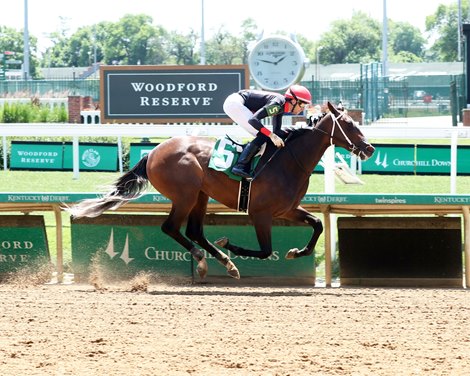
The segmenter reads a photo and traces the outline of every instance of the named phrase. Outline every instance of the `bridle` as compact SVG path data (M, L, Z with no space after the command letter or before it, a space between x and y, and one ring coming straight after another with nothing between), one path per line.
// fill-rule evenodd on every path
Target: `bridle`
M336 125L349 145L348 150L352 153L359 150L358 154L359 158L363 153L365 155L363 151L351 141L344 131L339 121L345 114L343 111L337 118L331 111L329 113L333 121L330 134L322 129L314 127L310 128L311 131L318 131L330 137L330 144L331 146L335 145L333 141ZM308 178L310 176L311 172L304 167L302 163L291 149L290 144L286 143L285 149L287 150L301 170ZM260 173L269 163L273 158L273 157L282 149L278 148L269 159L254 176L252 180L253 181L257 178ZM285 141L287 141L292 134L290 133Z
M330 144L331 146L335 145L333 141L336 127L337 126L343 136L345 140L348 144L348 149L350 153L355 154L356 150L359 153L356 155L360 157L363 152L360 148L353 143L348 136L347 136L338 120L340 120L345 114L345 112L341 112L341 114L337 117L331 112L329 113L333 121L333 124L331 128L331 132L329 136L330 138ZM324 131L317 128L312 128L312 130L319 130L326 134L328 133Z

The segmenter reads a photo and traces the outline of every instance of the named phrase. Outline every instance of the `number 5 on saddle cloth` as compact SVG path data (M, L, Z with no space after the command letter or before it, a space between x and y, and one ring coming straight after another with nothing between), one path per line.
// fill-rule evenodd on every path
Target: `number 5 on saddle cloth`
M209 167L215 170L224 172L226 174L232 179L239 181L242 181L241 177L231 173L231 169L236 163L243 149L243 146L226 135L223 137L218 139L215 144L209 163ZM255 169L265 149L265 144L256 155L252 161L251 172Z
M248 181L239 176L232 174L231 171L232 167L236 164L243 149L243 146L230 138L231 137L227 136L221 138L216 141L209 163L209 168L222 172L229 176L232 180L240 181L240 185L237 210L243 212L247 212L249 207L250 195L251 181ZM265 149L265 144L252 160L251 172L255 169Z

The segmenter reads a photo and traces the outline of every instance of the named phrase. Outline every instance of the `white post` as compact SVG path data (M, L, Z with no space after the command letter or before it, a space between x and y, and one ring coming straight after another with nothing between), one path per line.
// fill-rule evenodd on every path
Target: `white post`
M206 63L205 44L205 36L204 11L204 0L201 0L201 36L200 55L200 65L205 65Z
M78 180L79 178L79 140L78 136L74 136L73 139L73 179Z
M325 152L323 157L324 161L324 187L325 193L335 193L335 176L334 172L335 160L335 146L330 146Z
M324 156L324 175L325 193L335 193L335 149L334 144L325 151ZM328 213L329 217L330 231L329 230L330 237L329 241L330 246L331 254L330 252L331 261L335 260L336 256L335 249L336 251L336 215ZM328 231L325 231L325 236L328 236Z
M353 175L356 176L357 174L357 156L355 154L351 154L350 157L350 169Z
M120 135L118 138L118 156L119 170L122 175L123 172L123 168L122 151L122 138Z
M457 143L458 137L457 130L453 130L451 136L451 153L450 160L451 164L450 169L450 193L452 194L456 194L456 187L457 165Z
M4 171L7 171L7 142L5 134L3 137L3 155Z

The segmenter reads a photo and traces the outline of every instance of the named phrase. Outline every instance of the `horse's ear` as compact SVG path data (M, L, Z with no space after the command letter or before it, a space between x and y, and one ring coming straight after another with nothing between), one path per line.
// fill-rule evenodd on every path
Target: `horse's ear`
M327 104L330 111L331 112L336 116L338 116L340 114L337 108L329 101L328 100Z

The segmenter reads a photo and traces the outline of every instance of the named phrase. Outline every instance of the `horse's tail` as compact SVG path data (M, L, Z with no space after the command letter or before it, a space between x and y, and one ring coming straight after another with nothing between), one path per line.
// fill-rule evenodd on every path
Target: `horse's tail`
M70 213L74 218L89 217L96 217L100 215L105 211L111 210L115 210L128 202L141 196L147 187L148 183L148 177L146 171L148 156L145 156L129 171L117 179L115 183L111 187L111 191L99 198L83 200L71 207L67 206L63 208Z

